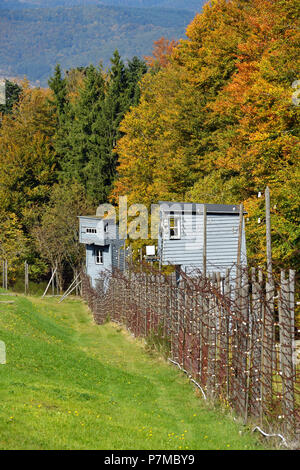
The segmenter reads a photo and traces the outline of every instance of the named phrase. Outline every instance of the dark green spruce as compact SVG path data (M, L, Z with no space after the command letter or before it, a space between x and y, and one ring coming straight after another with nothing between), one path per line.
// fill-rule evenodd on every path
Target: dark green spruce
M52 102L58 116L58 125L55 142L55 148L61 168L60 177L61 181L77 181L83 185L88 196L97 204L106 202L115 177L118 157L114 149L117 142L121 136L120 125L125 113L129 111L130 107L138 104L140 96L139 81L147 70L145 62L135 57L125 65L116 50L111 60L111 68L107 71L103 71L102 67L90 66L81 71L84 76L83 83L79 91L79 96L74 100L68 102L68 73L63 79L59 65L56 67L54 75L49 81L49 85L55 96Z

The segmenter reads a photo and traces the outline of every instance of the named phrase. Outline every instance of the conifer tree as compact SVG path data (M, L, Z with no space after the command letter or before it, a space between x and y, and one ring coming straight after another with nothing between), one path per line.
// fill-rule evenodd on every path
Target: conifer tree
M86 169L87 177L87 192L97 203L106 202L115 178L118 157L115 151L116 143L121 136L120 123L131 105L136 105L139 100L139 81L141 77L146 71L145 63L137 58L133 58L126 68L117 50L111 60L111 66L107 82L105 95L102 107L92 128L94 148L91 159Z
M92 65L80 70L80 80L75 91L73 82L70 92L69 79L74 78L74 74L67 73L65 78L62 77L60 66L56 66L54 75L49 81L49 85L53 92L54 96L52 103L57 116L57 129L55 137L55 149L61 168L60 177L61 181L73 181L74 179L85 187L88 196L92 198L95 204L106 201L116 174L117 156L114 150L117 141L121 135L119 127L121 121L131 105L136 105L139 100L139 80L146 71L145 62L135 57L125 66L118 52L116 50L111 60L111 66L106 74L100 65L99 69Z
M87 188L90 175L89 167L97 146L97 142L93 133L93 126L98 115L101 111L104 95L104 81L102 71L92 65L86 68L84 82L79 94L79 99L70 105L68 115L64 124L63 139L60 146L57 150L61 153L62 163L62 169L61 178L65 181L77 180Z
M130 102L131 106L135 106L139 103L141 92L140 85L140 81L145 73L147 72L147 67L145 62L134 55L133 59L128 61L126 70L127 74L128 88L128 95Z
M54 76L49 78L48 83L50 88L53 92L54 96L52 103L55 107L57 112L58 117L62 117L64 115L67 102L67 96L66 79L62 77L61 67L58 63L55 68Z

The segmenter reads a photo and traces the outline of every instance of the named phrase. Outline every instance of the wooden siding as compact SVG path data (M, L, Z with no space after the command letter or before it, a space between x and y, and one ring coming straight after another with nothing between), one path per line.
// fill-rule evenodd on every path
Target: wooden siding
M111 269L112 263L112 253L111 246L109 245L103 247L99 247L103 250L103 264L97 264L96 261L95 251L98 247L95 244L91 245L86 245L86 273L90 276L93 286L95 287L97 279L101 273L108 269Z
M166 229L163 229L162 239L160 242L162 253L162 264L168 264L181 265L183 269L191 270L196 268L201 270L203 266L203 214L182 214L181 239L179 240L169 239ZM223 272L237 262L238 233L239 223L239 214L207 214L207 273L215 271L217 267ZM246 251L245 229L244 227L242 241L242 264L247 264Z
M93 244L103 246L107 244L112 240L117 239L118 234L115 226L110 222L105 221L98 217L79 217L79 242L86 244ZM87 233L87 229L92 229L97 230L97 233ZM108 231L106 234L104 231L104 227L108 222Z

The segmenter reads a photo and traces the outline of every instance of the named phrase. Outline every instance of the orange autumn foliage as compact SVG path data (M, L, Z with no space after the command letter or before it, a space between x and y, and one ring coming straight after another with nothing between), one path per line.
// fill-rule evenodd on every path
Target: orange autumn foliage
M258 193L271 186L274 265L299 267L299 215L300 201L299 188L299 108L292 102L293 84L299 78L299 18L296 0L230 0L213 0L205 6L201 14L197 15L187 29L187 39L181 40L172 52L172 59L155 74L149 73L143 80L140 104L129 112L121 125L124 135L116 145L120 158L117 178L112 198L127 194L130 201L150 204L162 199L217 203L244 203L248 212L247 233L250 259L263 263L265 258L265 241L264 224L258 224L259 217L263 222L264 200L256 198Z
M173 40L169 40L163 37L158 40L154 42L153 53L152 51L152 56L145 56L144 59L148 66L152 68L157 68L166 67L170 62L173 50L174 50L178 43L177 41Z

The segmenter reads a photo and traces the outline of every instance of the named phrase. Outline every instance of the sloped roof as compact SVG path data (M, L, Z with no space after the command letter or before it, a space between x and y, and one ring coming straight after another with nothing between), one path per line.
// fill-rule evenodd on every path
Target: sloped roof
M212 213L229 214L239 214L240 210L240 205L212 204L206 204L196 203L169 201L159 201L160 206L164 205L169 207L171 211L181 211L188 212L203 213L203 209L205 205L208 214ZM248 212L244 211L244 215Z

